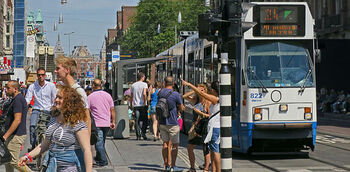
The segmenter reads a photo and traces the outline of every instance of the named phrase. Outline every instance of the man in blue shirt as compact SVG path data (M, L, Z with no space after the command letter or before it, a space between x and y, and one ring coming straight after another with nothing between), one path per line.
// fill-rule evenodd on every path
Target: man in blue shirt
M184 108L181 97L179 93L173 90L174 83L173 81L173 77L169 76L164 79L164 87L158 94L159 98L167 96L169 92L172 92L167 99L168 109L169 107L170 116L166 118L159 116L160 131L160 135L163 142L162 153L165 169L167 171L183 171L179 168L175 167L176 160L178 151L179 139L180 128L177 120L178 114L178 110L183 112ZM171 148L171 163L169 162L168 149ZM172 147L169 145L171 140Z
M45 80L46 76L46 72L44 68L40 67L37 71L37 81L33 84L29 86L26 96L26 100L27 104L29 104L34 96L34 104L32 108L32 112L30 122L30 143L32 146L32 148L35 148L36 137L35 132L35 128L40 118L49 120L50 114L50 109L53 105L56 97L57 92L56 87L53 83L46 81Z
M19 158L20 153L20 149L25 140L26 136L26 117L28 108L25 100L23 96L20 92L20 84L16 80L11 80L6 84L7 93L6 91L7 96L11 97L12 101L9 107L5 125L6 133L2 136L8 149L12 156L11 161L5 165L6 171L14 171L14 168L22 172L26 171L31 172L31 171L27 166L23 167L19 167L17 163Z

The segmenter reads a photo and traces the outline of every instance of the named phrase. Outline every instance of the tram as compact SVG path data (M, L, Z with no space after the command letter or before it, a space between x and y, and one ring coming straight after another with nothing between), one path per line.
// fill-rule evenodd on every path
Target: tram
M242 38L237 38L230 48L229 57L233 57L232 69L232 141L233 151L245 153L254 152L276 152L314 150L315 144L317 123L316 108L315 51L314 20L306 2L253 2L254 6L248 10L244 20L248 22L255 22L256 25L244 33ZM218 80L218 71L219 65L216 44L207 40L199 39L198 35L194 35L159 54L158 56L169 56L171 60L163 63L158 62L157 75L174 75L180 85L179 79L182 78L194 84ZM182 92L187 92L186 88L182 88Z

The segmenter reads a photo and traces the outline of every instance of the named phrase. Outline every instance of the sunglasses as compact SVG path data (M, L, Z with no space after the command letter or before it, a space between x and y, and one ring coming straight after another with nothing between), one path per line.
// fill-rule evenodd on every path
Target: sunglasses
M37 76L45 76L45 74L37 74Z

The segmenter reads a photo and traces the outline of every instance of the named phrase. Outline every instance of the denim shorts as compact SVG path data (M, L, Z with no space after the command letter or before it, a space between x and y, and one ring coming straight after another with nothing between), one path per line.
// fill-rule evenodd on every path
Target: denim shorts
M150 113L151 115L156 114L156 106L150 106Z
M210 141L209 142L209 150L211 150L211 151L219 153L219 144L216 143L219 138L220 134L220 128L213 128L212 136Z

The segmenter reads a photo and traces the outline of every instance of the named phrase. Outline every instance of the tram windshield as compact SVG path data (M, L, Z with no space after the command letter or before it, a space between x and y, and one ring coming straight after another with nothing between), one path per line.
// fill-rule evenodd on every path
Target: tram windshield
M251 87L296 87L313 86L313 75L310 55L308 50L302 46L287 43L279 42L270 43L248 46L247 53L247 63L246 68L248 79L248 85Z

